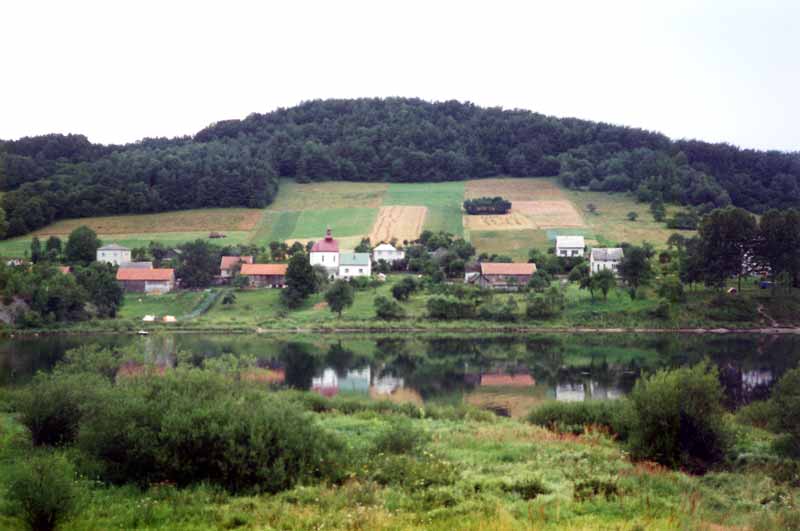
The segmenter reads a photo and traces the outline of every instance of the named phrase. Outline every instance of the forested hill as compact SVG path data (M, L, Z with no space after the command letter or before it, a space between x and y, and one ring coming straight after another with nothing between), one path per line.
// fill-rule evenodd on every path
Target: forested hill
M570 118L560 119L522 110L505 110L455 102L431 103L416 99L317 100L265 114L253 114L244 119L221 121L200 131L193 138L149 139L123 146L96 146L80 135L50 135L0 142L0 181L11 236L25 233L60 218L122 213L137 213L200 207L264 206L274 198L280 176L305 181L337 179L359 181L441 181L502 175L525 176L559 176L566 186L612 191L631 191L644 202L660 198L706 209L732 203L759 213L771 207L800 206L800 155L773 151L765 152L697 141L673 141L660 133Z

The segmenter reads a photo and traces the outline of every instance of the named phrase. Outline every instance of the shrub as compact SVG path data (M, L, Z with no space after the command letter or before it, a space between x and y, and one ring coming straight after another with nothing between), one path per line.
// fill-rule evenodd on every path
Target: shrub
M374 300L374 305L376 312L376 317L385 320L405 319L406 315L405 309L397 302L382 296L377 296Z
M751 300L737 295L719 294L711 300L706 313L708 318L719 321L745 322L754 320L757 315L757 310L755 305Z
M685 290L683 285L678 278L672 276L664 278L664 279L659 286L658 293L659 296L671 302L676 303L684 302L686 298Z
M27 427L31 434L32 443L37 446L56 446L70 443L75 440L85 409L92 405L98 390L109 384L99 376L88 374L40 375L36 376L33 382L12 395L13 409L19 413L20 422Z
M753 426L764 429L768 429L775 421L779 414L774 405L774 402L770 400L762 400L753 402L740 408L736 413L736 421L740 423Z
M558 432L579 434L583 432L585 427L592 425L602 426L620 435L624 435L623 420L623 410L625 406L624 401L618 400L598 401L566 402L549 401L541 405L530 412L527 418L529 422Z
M392 296L399 301L405 301L418 289L418 285L414 278L408 276L404 276L403 279L392 287Z
M539 478L534 478L511 483L503 483L500 488L505 492L515 493L525 500L531 500L542 494L548 494L551 492L543 483Z
M463 300L452 297L434 296L429 299L427 303L427 309L430 318L451 320L454 319L466 319L475 317L475 306L474 302L467 300Z
M235 303L236 299L236 295L232 292L228 292L223 296L222 301L221 301L223 305L231 305Z
M74 468L70 462L62 456L54 453L36 453L23 460L19 460L12 466L3 480L6 486L7 511L10 515L18 517L33 531L49 531L54 529L77 511L81 495L81 488L77 482Z
M492 303L485 304L480 307L479 314L479 318L485 320L490 320L502 322L513 322L517 320L518 302L510 295L506 302L502 304Z
M671 467L681 467L694 471L701 472L722 459L730 444L729 436L723 422L724 410L722 405L723 393L716 368L704 362L693 367L659 371L638 381L629 397L629 406L625 420L630 450L635 458L652 460Z
M672 314L670 302L664 299L659 301L657 306L650 311L650 314L655 318L663 320L669 320Z
M406 454L414 453L429 440L429 436L425 432L413 425L412 421L401 417L395 417L390 420L389 426L380 433L374 442L374 450L379 453Z
M793 456L800 457L800 411L800 368L787 371L777 384L772 399L776 416L776 427L778 431L786 434L786 439L781 445L783 450Z
M342 463L347 459L342 446L289 401L234 384L224 375L189 368L161 376L147 376L125 379L98 399L96 410L82 421L78 439L78 448L100 462L104 478L113 482L135 481L142 484L169 480L181 486L201 482L219 484L232 491L248 489L275 492L289 488L301 480L338 479Z
M370 479L382 485L397 484L411 491L426 489L431 487L453 485L459 476L457 467L451 463L429 456L417 457L405 455L389 454L377 459L373 459L367 467L367 474Z
M619 488L616 482L594 478L576 482L574 486L574 499L579 502L588 501L600 495L604 496L608 500L619 495Z
M555 317L561 314L565 307L565 298L562 292L556 287L551 287L548 291L543 294L538 294L533 296L528 299L526 309L526 316L530 319L547 319Z

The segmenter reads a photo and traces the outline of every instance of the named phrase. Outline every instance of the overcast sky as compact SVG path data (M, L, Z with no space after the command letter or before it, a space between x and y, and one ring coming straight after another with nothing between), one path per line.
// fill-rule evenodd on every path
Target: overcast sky
M468 100L483 106L529 109L549 115L586 118L660 131L674 138L697 138L765 149L800 150L800 1L674 1L579 1L505 2L373 1L269 2L71 1L2 0L0 40L0 139L47 133L84 133L94 142L121 143L148 137L192 134L212 122L294 105L306 99L387 96L419 97L428 100Z

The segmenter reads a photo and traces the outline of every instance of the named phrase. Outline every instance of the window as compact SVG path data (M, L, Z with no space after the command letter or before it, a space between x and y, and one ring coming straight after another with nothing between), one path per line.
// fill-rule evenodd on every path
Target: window
M359 268L359 273L363 273L363 268Z
M321 262L323 262L323 264L325 260L324 260L325 258L324 253L321 258Z
M344 270L345 274L349 273L349 268L345 268Z

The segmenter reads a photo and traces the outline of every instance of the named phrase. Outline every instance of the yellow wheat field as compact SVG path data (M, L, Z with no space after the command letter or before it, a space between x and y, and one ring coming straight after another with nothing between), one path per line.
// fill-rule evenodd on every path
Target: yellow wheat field
M369 235L370 241L374 244L382 242L389 242L393 237L400 241L417 239L422 231L423 224L427 213L427 208L422 206L384 206L380 208L378 216Z
M541 200L537 201L514 201L512 204L512 214L516 213L524 216L532 221L536 228L544 229L549 228L584 227L585 223L582 216L575 207L573 203L567 200Z
M511 213L503 215L463 215L463 221L464 227L472 231L494 231L517 230L524 230L536 228L533 221L527 216L519 212L514 212L513 208Z

